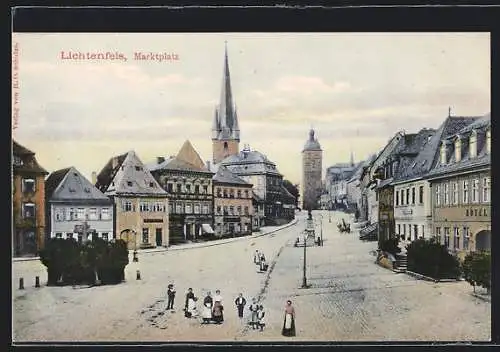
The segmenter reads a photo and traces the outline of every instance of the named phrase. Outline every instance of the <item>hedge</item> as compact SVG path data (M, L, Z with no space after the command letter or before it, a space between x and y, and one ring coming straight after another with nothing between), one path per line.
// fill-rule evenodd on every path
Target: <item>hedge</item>
M98 238L82 243L72 239L65 239L53 238L48 240L45 247L40 253L40 260L47 267L48 275L48 280L47 285L51 286L55 285L82 284L114 284L119 283L124 280L124 271L125 267L128 263L128 251L126 242L122 240L114 240L110 242Z
M461 267L458 258L449 253L446 247L438 242L434 239L429 240L425 239L418 239L409 244L406 248L407 250L407 266L408 270L439 280L440 279L458 279L461 274Z

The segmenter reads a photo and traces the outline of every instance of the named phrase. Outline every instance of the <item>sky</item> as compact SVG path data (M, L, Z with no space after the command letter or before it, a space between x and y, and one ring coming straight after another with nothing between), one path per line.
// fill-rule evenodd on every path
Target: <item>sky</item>
M112 156L134 150L145 164L160 156L175 155L188 138L204 161L212 159L211 127L215 107L218 103L221 89L225 40L227 44L233 97L237 106L241 138L240 149L246 144L266 155L286 178L295 183L301 182L302 149L308 137L309 128L313 127L323 150L323 169L338 162L348 162L351 151L358 162L381 150L397 131L416 132L425 127L437 128L448 115L449 106L452 115L477 116L490 112L490 34L470 33L226 33L201 34L147 33L125 34L101 33L14 33L12 41L18 65L13 69L19 80L14 120L13 139L35 152L38 162L50 172L73 165L90 179L92 171L100 171ZM70 52L121 53L128 60L65 59ZM136 52L166 53L178 60L150 61L133 60Z

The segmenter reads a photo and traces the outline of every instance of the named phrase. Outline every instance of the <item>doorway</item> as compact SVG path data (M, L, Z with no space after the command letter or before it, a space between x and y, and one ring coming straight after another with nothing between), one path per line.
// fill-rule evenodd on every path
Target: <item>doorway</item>
M162 246L162 228L156 228L156 245L157 247Z

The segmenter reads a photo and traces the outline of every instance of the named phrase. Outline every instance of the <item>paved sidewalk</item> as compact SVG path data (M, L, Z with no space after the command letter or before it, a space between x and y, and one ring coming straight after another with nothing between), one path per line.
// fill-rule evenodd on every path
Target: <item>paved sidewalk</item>
M281 226L270 226L262 227L259 232L254 232L252 235L225 239L215 240L207 242L191 243L182 244L178 245L174 245L167 248L163 247L147 249L139 249L136 251L140 254L154 253L166 251L185 250L189 249L207 247L225 244L230 243L236 241L255 238L262 236L267 235L294 225L298 222L297 218L291 221L291 222ZM12 258L12 262L20 262L29 261L40 260L40 257L36 256L37 257L16 257ZM129 250L129 255L133 255L133 250Z
M237 241L243 240L247 240L260 237L261 236L268 235L281 230L287 228L296 224L298 220L297 218L291 221L291 222L281 226L270 226L262 227L260 231L252 233L252 235L239 237L216 240L206 242L190 243L169 246L168 248L164 247L148 249L139 249L136 251L140 254L153 253L167 251L184 250L188 249L208 247L230 243ZM133 250L128 251L132 254Z

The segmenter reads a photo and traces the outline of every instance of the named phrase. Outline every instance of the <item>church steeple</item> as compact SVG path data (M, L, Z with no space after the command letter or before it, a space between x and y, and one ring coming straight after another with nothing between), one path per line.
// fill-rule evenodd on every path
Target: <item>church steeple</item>
M350 165L353 166L354 166L354 157L353 152L351 149L350 156Z
M227 42L225 42L225 47L222 84L219 104L216 108L214 113L212 127L213 155L213 162L218 163L228 156L239 153L240 132L236 108L233 100L228 59Z
M220 96L220 101L215 113L212 130L212 139L225 140L234 140L239 141L240 133L237 119L236 108L233 100L231 86L229 66L228 62L227 41L225 44L225 49L222 86Z

